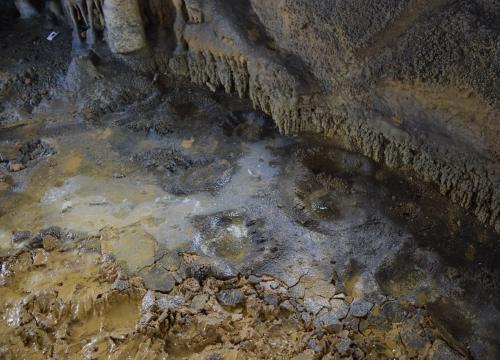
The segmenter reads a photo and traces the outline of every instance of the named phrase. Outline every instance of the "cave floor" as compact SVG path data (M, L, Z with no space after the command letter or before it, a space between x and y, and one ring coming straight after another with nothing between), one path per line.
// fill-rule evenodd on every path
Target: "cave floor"
M2 270L0 274L0 354L8 358L162 358L224 359L409 358L458 359L473 353L496 354L500 327L498 274L499 238L476 222L473 216L448 201L437 190L408 174L396 174L357 154L344 151L318 138L286 138L277 133L270 119L252 109L248 102L162 76L150 79L158 93L154 101L142 101L106 111L88 121L79 116L78 100L62 92L19 114L17 122L4 122L0 131L0 245ZM119 86L102 68L103 80L109 89ZM5 71L19 72L18 62Z

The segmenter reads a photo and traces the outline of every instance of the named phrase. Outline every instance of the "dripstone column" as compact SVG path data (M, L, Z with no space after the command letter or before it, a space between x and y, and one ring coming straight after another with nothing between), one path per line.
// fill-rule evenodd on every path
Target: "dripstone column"
M125 54L140 50L146 46L146 39L144 25L138 0L105 0L103 6L103 12L105 21L106 33L106 39L111 50L115 53Z

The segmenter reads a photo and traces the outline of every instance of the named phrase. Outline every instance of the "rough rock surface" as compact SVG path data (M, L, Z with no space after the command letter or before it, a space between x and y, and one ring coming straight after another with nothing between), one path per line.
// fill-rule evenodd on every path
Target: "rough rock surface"
M460 205L473 211L482 222L499 228L498 158L499 70L499 35L494 24L494 4L489 7L471 1L377 2L369 5L337 2L278 1L271 4L261 1L251 1L247 9L242 10L240 2L206 1L204 7L205 23L187 26L185 35L190 51L187 56L190 78L197 83L208 83L250 98L255 106L272 115L281 131L290 134L318 133L393 168L417 173L424 180L434 182L444 194Z
M142 49L146 44L145 33L140 10L138 2L134 0L109 0L104 2L103 11L107 32L107 41L112 51L116 53L130 53Z
M500 230L500 205L498 159L500 153L499 132L500 34L498 30L499 3L493 0L470 1L466 0L419 0L363 2L285 0L269 2L262 0L230 1L218 0L140 1L60 0L77 39L89 48L100 47L96 39L105 40L114 53L138 70L171 71L214 89L221 88L252 100L255 107L271 115L281 131L287 134L318 134L347 149L356 151L392 168L416 174L423 180L434 183L444 195L474 213L481 222Z

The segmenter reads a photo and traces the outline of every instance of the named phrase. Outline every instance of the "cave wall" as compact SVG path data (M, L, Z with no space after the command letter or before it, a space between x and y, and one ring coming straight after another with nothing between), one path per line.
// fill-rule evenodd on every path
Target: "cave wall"
M317 134L342 147L359 152L387 166L413 174L438 186L442 194L474 213L480 221L500 231L500 204L499 167L500 145L500 3L495 0L394 0L365 1L315 0L62 0L61 6L80 46L91 49L103 42L121 59L141 71L170 71L213 89L220 88L250 99L255 107L271 115L281 132L291 135Z

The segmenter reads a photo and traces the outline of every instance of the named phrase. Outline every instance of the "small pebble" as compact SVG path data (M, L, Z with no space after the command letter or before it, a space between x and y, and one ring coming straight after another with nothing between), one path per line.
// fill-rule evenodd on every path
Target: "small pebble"
M63 212L61 213L65 213L71 210L72 209L72 205L73 205L71 201L65 201L62 205L61 211Z
M292 304L289 300L285 300L280 304L280 308L281 308L290 312L294 312L295 310L294 306Z
M269 305L277 306L279 302L279 299L277 295L273 294L265 294L263 297L264 302L268 304Z
M369 302L362 299L357 299L352 302L351 307L351 315L355 317L364 317L368 315L368 314L371 310L373 306L373 304Z
M308 342L308 347L316 353L321 353L322 351L322 350L318 343L315 339L310 339Z
M126 280L124 280L118 279L114 281L112 285L112 288L117 290L122 291L128 288L129 286L129 282Z
M46 264L48 259L48 253L43 249L38 249L34 251L33 256L33 265L36 266L42 266Z
M330 333L338 333L342 331L343 330L343 326L341 322L337 319L336 315L329 312L322 315L317 319L316 324L323 328Z
M168 296L163 296L159 298L156 300L156 304L159 308L163 310L168 309L172 309L181 307L184 303L184 298L181 296L172 296L166 295Z
M256 284L260 283L261 280L260 277L258 277L254 275L250 275L248 278L248 280L250 283L255 285Z
M337 342L336 347L337 351L342 355L346 353L349 349L352 343L352 341L348 338L342 338Z
M231 307L237 306L243 303L244 299L244 297L243 292L239 289L228 289L230 290L225 290L221 291L217 294L217 298L219 302L223 305Z
M17 172L22 170L25 169L25 165L24 165L21 163L15 163L9 162L8 169L11 172Z
M155 296L153 291L149 290L148 290L142 300L142 309L145 310L149 309L150 307L154 305L155 301Z
M46 235L45 237L44 235L42 242L43 248L47 251L51 251L55 249L56 247L56 239L54 236L50 235Z

